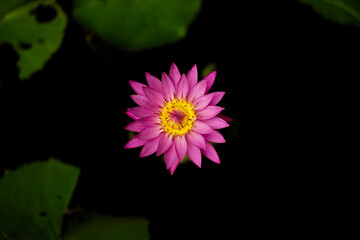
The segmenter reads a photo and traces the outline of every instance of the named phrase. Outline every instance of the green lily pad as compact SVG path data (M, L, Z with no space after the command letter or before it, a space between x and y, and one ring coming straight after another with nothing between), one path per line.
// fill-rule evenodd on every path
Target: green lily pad
M25 240L55 240L59 239L62 219L62 216L67 207L77 182L80 171L78 168L62 163L54 159L44 162L36 162L29 165L24 165L13 171L6 171L0 182L0 240L18 239Z
M0 44L4 43L8 43L12 45L19 55L19 60L17 64L20 70L19 77L22 80L29 78L34 73L42 69L44 65L58 49L61 45L67 23L67 17L59 5L53 0L37 0L33 1L21 0L2 0L0 6ZM49 19L39 19L38 11L50 11Z
M137 51L156 47L175 42L185 37L188 27L197 15L201 7L201 0L105 0L73 0L73 15L76 21L87 30L98 35L106 42L122 50Z
M360 0L300 0L300 2L311 5L315 11L319 13L326 19L334 21L341 24L351 25L355 25L360 27Z
M149 240L150 236L148 231L148 227L149 223L146 219L138 217L128 217L122 218L103 215L95 212L89 212L87 213L83 213L78 215L75 219L70 222L63 239L66 240L134 240Z
M26 3L26 0L2 0L0 6L0 16L2 17L6 15L9 12L16 8L22 4Z

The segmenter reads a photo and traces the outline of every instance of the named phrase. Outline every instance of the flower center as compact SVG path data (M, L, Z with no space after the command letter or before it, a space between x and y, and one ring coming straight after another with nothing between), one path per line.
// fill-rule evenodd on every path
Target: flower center
M196 119L196 115L193 106L184 99L177 100L179 99L174 99L174 100L167 102L160 112L160 123L162 126L164 131L170 134L175 135L181 135L185 134L192 129L193 123Z

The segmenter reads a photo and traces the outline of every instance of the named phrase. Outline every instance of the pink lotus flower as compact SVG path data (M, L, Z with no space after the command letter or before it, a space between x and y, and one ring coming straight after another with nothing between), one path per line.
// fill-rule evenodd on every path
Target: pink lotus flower
M156 157L164 153L164 158L167 169L173 174L178 165L184 158L186 154L191 161L199 167L201 167L201 153L215 163L221 163L216 151L210 142L217 143L225 143L225 139L216 129L226 128L230 125L218 115L224 108L215 105L224 97L225 92L216 92L207 94L215 79L216 72L214 71L198 82L198 76L196 64L187 74L181 74L175 64L172 64L169 74L163 73L161 80L162 81L146 72L146 78L148 85L133 81L129 81L131 87L138 94L130 96L139 106L128 109L127 114L135 120L124 128L130 131L138 132L125 146L125 148L134 148L143 146L139 157L146 157L156 152Z

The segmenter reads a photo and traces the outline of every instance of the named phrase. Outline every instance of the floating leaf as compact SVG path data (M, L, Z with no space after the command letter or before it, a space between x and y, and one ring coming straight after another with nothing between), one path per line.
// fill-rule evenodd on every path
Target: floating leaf
M201 6L201 0L106 0L73 0L73 14L76 21L86 29L95 33L100 36L103 40L123 50L135 51L162 46L162 45L172 43L181 39L186 35L187 28L197 15Z
M19 78L22 80L29 78L34 73L42 69L45 63L50 59L53 54L60 46L64 35L64 31L67 23L67 19L66 15L58 4L53 0L38 0L34 1L20 0L1 0L0 9L0 44L5 43L12 44L19 55L19 60L17 64L20 70Z
M337 22L341 24L348 24L355 25L360 27L360 0L300 0L300 2L312 5L312 7L326 19L331 20Z
M26 0L2 0L0 6L0 15L1 17L5 15L6 15L6 13L11 11L12 10L16 8L22 4L26 3Z
M146 219L137 217L131 217L121 218L109 216L102 215L98 213L94 212L79 214L74 220L70 222L63 240L104 240L102 239L110 240L149 240L150 236L148 230L148 222Z
M0 182L0 239L43 240L59 240L62 216L66 209L76 185L80 170L77 168L60 162L54 159L44 162L37 162L19 167L16 171L6 171Z

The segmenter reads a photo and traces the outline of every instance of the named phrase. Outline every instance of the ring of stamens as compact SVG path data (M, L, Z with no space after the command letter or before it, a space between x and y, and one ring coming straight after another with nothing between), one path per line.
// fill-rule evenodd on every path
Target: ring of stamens
M160 116L160 123L164 131L175 136L178 135L183 135L192 129L194 121L196 120L196 116L194 108L191 103L189 103L184 99L179 100L175 98L174 100L166 102L164 107L161 108L159 116Z

